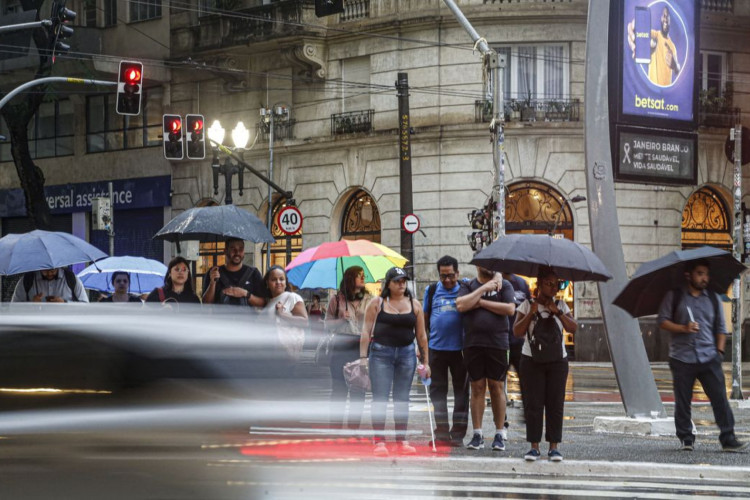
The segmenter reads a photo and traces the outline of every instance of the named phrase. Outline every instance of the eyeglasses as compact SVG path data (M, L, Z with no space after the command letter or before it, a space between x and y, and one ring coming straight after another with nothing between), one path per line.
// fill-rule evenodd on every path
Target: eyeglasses
M456 275L455 273L442 274L442 272L439 276L440 280L453 279L457 276Z

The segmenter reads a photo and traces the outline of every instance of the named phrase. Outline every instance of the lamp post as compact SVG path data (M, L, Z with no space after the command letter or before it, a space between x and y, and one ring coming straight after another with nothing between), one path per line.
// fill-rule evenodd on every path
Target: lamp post
M562 214L565 204L561 203L560 207L557 211L554 216L554 224L549 232L549 236L554 236L556 229L559 224L560 218ZM586 197L582 195L577 195L569 200L571 203L575 203L585 201Z
M276 104L271 108L261 108L260 113L262 122L267 125L269 132L269 164L268 177L273 180L274 150L274 143L275 121L286 122L289 118L289 114L288 107L282 104ZM267 224L269 232L272 232L272 227L273 223L272 216L273 209L272 198L272 188L270 184L268 186L268 199ZM266 243L266 270L270 269L271 256L270 247L270 243Z
M224 200L225 204L229 205L233 203L232 192L232 177L237 174L239 182L239 194L241 197L243 193L244 173L244 166L239 163L233 163L228 155L223 163L220 162L219 153L219 147L213 147L212 167L214 195L218 195L218 179L221 174L225 179L225 193ZM235 150L243 151L246 146L249 139L249 132L241 120L232 131L232 138L235 146ZM216 119L208 130L208 136L211 144L222 145L225 135L225 130L221 125L220 121Z

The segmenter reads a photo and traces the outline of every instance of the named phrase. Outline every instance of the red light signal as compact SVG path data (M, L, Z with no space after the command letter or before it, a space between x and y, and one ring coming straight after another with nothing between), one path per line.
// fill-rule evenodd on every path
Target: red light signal
M116 113L124 115L136 115L140 114L142 90L142 85L143 67L142 63L134 61L121 61L119 67L117 100L116 107Z
M188 159L205 159L205 144L204 123L204 119L203 115L193 114L189 114L184 118L186 119L187 155Z
M183 148L182 125L182 119L180 115L175 115L165 114L163 117L163 149L165 158L169 160L181 160L184 156Z

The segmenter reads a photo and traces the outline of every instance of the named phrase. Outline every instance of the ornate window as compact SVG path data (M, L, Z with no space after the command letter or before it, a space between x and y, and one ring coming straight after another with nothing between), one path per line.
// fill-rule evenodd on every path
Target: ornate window
M198 260L194 262L192 271L193 273L197 293L200 294L202 290L203 278L208 271L214 266L219 266L224 265L225 261L224 249L225 245L223 240L214 242L203 242L199 243L199 249ZM218 204L214 200L208 199L202 199L196 205L196 207L217 206ZM183 242L182 245L188 244L188 242Z
M705 245L709 245L727 250L732 252L732 245L731 226L729 218L729 211L723 198L711 187L705 186L691 194L683 210L681 239L683 249L699 247Z
M273 222L271 231L276 243L270 244L270 251L271 255L270 262L271 266L277 265L285 268L293 258L297 256L302 250L302 229L292 235L288 235L281 231L278 226L276 221L278 212L288 205L286 198L281 198L274 204L273 215ZM267 250L266 246L263 251L263 267L265 268Z
M563 195L547 185L536 182L520 182L509 185L506 197L506 233L536 233L547 234L554 228L554 233L573 240L573 225L572 212L569 204Z
M381 222L378 208L375 202L371 196L363 190L360 189L353 193L347 202L342 221L342 227L341 231L342 239L364 239L379 243L381 242Z

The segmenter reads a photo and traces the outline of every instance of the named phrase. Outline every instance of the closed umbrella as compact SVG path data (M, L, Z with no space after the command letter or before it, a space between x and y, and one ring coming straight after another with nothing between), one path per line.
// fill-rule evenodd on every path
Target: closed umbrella
M681 287L686 283L685 274L686 265L692 261L704 259L709 262L710 270L709 288L720 294L724 294L735 278L747 269L745 265L736 260L729 252L713 247L704 246L699 248L671 252L659 258L642 264L633 275L628 283L614 300L613 304L619 306L633 316L638 317L657 314L662 300L668 291Z
M528 276L537 276L540 267L551 267L560 279L574 281L607 281L613 277L603 263L591 250L571 240L539 234L511 234L500 237L486 248L477 253L470 263L499 272L513 273Z
M259 218L247 211L232 205L220 205L222 206L199 207L187 210L176 217L156 233L153 239L160 239L172 242L195 240L206 242L212 242L230 238L236 238L257 243L271 243L275 241L269 230Z
M68 233L39 230L35 230L28 233L20 234L9 234L0 239L0 275L12 275L32 271L60 268L73 264L98 260L107 256L104 252L83 240Z
M393 267L403 267L408 260L404 257L386 246L366 240L340 240L342 241L325 243L305 250L292 260L286 268L289 281L299 288L337 288L346 269L353 266L363 267L366 282L372 283L384 278L387 270Z
M151 292L154 288L163 286L168 267L158 261L141 257L123 256L116 256L103 259L82 270L78 275L85 288L105 292L114 292L114 288L111 282L112 274L118 271L126 271L130 276L130 292L138 294Z

